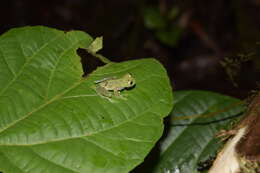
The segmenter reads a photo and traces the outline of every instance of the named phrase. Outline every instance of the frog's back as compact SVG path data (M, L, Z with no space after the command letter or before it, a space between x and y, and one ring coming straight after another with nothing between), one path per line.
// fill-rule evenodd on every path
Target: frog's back
M98 80L94 81L95 84L97 84L110 80L115 79L115 77L108 77Z
M108 81L104 81L98 84L99 85L107 90L122 90L124 88L118 80L106 80Z

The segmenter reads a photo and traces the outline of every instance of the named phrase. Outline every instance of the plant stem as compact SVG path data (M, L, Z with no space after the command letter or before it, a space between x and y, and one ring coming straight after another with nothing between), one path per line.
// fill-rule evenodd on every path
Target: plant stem
M111 63L113 62L111 61L107 58L100 54L95 53L90 51L88 51L91 55L97 58L101 61L106 64Z

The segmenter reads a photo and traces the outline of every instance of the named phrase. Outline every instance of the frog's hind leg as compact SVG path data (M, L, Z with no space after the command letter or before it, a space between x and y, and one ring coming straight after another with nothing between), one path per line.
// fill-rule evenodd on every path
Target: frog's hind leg
M106 99L111 102L116 102L112 100L112 93L107 90L104 88L100 86L96 86L96 88L95 88L98 95L103 98Z
M96 88L97 95L98 94L105 97L110 98L112 97L112 93L105 89L104 87L97 85Z

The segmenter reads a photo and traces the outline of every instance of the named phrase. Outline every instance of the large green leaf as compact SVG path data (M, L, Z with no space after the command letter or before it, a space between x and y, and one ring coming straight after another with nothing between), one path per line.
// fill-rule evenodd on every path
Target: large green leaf
M174 107L170 117L169 130L165 139L162 140L160 147L161 150L160 155L160 159L153 172L156 173L198 173L197 169L200 167L198 163L206 161L211 158L214 157L221 145L220 139L216 139L215 136L220 129L228 128L235 115L237 115L243 111L245 107L240 104L241 102L237 99L215 93L203 91L179 91L175 92ZM213 115L206 118L200 115ZM184 118L188 115L187 119Z
M147 59L116 63L111 63L99 68L85 78L81 77L83 73L79 57L77 56L76 51L79 47L86 48L92 43L93 39L85 33L77 31L64 32L44 27L27 27L11 30L0 37L0 160L0 170L4 173L106 173L121 173L128 172L141 162L162 134L163 128L163 117L169 113L172 107L172 92L166 72L159 62L153 59ZM136 79L136 87L122 92L125 99L115 98L111 100L99 96L93 88L94 81L107 77L123 75L129 71Z

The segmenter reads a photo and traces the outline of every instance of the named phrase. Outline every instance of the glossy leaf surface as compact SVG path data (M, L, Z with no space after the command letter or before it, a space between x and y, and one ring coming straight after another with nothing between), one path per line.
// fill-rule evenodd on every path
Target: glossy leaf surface
M174 97L174 108L170 116L169 129L167 129L167 136L160 142L160 159L153 172L156 173L199 173L199 170L205 170L208 165L204 164L207 162L210 163L210 160L214 160L215 155L222 145L221 140L215 137L219 130L228 129L231 127L231 123L235 118L239 118L239 115L243 112L245 108L240 100L211 92L201 91L176 91ZM205 165L204 169L201 165Z
M121 173L128 172L141 162L162 134L163 128L162 119L172 110L172 92L166 72L160 63L153 59L147 59L117 63L110 63L97 69L86 77L82 78L82 66L80 62L80 57L75 53L78 48L87 48L94 41L88 34L78 31L64 32L44 27L25 27L8 31L0 37L0 162L0 170L4 173L113 173ZM114 97L110 100L98 95L95 90L94 81L107 77L120 76L126 73L131 73L136 81L135 87L121 92L124 99Z

